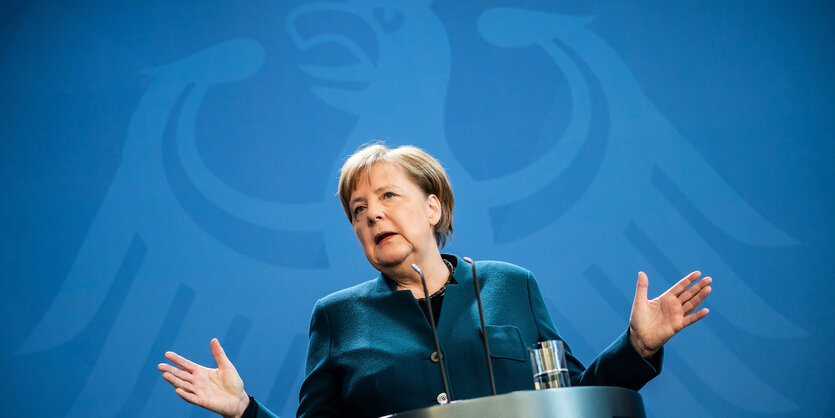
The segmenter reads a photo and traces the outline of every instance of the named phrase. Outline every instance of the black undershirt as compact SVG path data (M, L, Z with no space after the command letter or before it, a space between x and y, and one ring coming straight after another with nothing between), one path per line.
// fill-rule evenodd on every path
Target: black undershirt
M446 294L442 294L430 299L430 305L432 306L432 310L436 324L438 322L440 315L443 299ZM423 301L417 301L420 307L429 322L429 314L428 305Z
M432 310L436 324L439 320L443 299L445 295L445 291L444 293L429 299L432 307ZM451 256L442 255L442 257L447 264L451 267L450 276L447 285L453 285L458 283L452 277L454 270L457 266L457 259ZM420 307L429 322L429 311L424 299L418 299L418 303Z

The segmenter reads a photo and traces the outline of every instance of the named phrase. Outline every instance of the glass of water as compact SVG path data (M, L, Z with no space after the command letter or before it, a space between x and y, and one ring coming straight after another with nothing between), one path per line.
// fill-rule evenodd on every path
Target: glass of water
M570 383L563 343L562 341L554 340L541 341L528 348L528 350L531 360L534 384L536 390L565 387L569 387Z

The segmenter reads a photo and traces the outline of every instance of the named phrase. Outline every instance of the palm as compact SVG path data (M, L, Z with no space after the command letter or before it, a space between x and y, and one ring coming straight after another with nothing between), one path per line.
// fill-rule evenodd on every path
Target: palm
M234 415L236 404L238 400L238 394L243 391L243 382L233 368L231 372L222 370L219 368L211 369L198 365L199 369L192 373L194 379L192 382L194 395L202 403L194 403L196 404L224 415Z
M186 401L209 410L228 417L241 415L247 404L248 398L243 388L243 382L235 368L226 356L218 341L214 338L211 343L211 349L219 368L211 369L195 363L172 352L167 352L164 356L178 367L162 362L157 368L163 372L163 377L175 388L175 392Z
M630 318L630 339L637 350L647 358L660 349L663 344L684 328L700 320L710 311L706 308L694 312L711 291L710 284L713 280L709 277L697 281L701 273L695 270L657 298L651 300L647 299L648 278L643 272L639 273L639 278Z

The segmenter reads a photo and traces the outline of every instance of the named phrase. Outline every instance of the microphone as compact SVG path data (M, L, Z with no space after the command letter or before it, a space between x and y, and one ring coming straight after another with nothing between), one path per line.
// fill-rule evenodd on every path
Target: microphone
M447 377L444 365L444 356L440 348L433 310L429 298L429 294L425 278L423 272L415 263L410 266L419 274L423 287L427 305L430 323L433 334L436 351L439 356L438 364L439 364L443 382L444 389L447 396L448 402L452 402L452 395L450 391Z
M470 264L471 263L476 297L477 301L482 333L484 349L485 351L487 366L491 385L492 395L496 395L496 391L494 375L488 342L486 334L486 330L479 284L476 271L476 267L473 260L468 257L463 257L463 260Z

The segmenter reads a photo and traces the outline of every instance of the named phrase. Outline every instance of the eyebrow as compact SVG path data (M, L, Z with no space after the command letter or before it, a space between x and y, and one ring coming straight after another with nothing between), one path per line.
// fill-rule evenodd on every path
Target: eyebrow
M374 193L379 193L383 190L388 188L392 188L397 189L396 185L392 184L387 184L382 186L381 186L374 190ZM361 197L357 197L349 201L349 207L354 205L354 204L358 202L365 201L365 199Z

